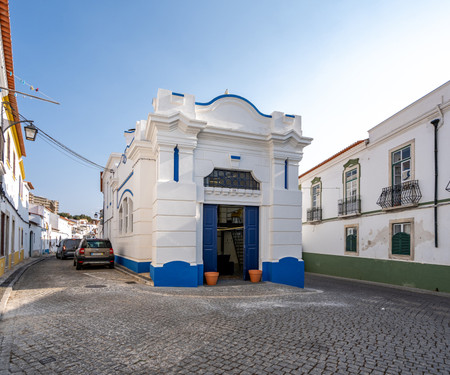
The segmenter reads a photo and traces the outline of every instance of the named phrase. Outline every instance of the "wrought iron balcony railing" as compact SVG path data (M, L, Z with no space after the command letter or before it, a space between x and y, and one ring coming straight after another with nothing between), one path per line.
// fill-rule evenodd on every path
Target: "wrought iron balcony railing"
M422 196L421 192L419 187L418 180L411 180L398 185L387 187L382 189L382 193L378 199L377 204L383 208L383 209L395 207L413 205L417 204L420 200Z
M341 216L353 214L359 214L361 211L361 200L359 196L355 196L343 200L339 200L338 203L338 215Z
M322 219L322 209L320 208L313 208L307 210L307 221L321 221Z

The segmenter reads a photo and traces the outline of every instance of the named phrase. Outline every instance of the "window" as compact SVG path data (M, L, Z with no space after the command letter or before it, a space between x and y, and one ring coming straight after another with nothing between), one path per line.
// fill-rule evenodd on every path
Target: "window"
M345 173L345 197L346 199L350 199L356 197L358 189L357 182L357 168L355 168Z
M345 252L356 253L357 253L358 249L358 230L357 226L349 226L345 227Z
M395 186L400 185L404 182L411 180L411 144L401 149L393 152L391 156L392 168L392 185Z
M317 184L312 187L312 208L320 208L320 184Z
M119 211L119 233L122 234L123 230L123 205L121 205Z
M391 254L390 254L393 258L408 259L413 259L413 218L409 219L395 220L390 222L391 230Z
M322 185L320 177L315 177L311 183L311 208L307 210L307 221L321 221L322 219L321 197L321 193Z
M133 232L133 202L130 198L129 201L128 207L129 217L129 232Z
M122 204L123 210L123 232L126 233L128 232L128 223L129 219L128 212L128 198L125 198Z
M343 185L343 199L338 200L338 215L342 216L359 214L361 211L361 200L359 194L359 187L360 169L359 158L351 159L345 164L342 177Z
M399 223L397 224L393 224L392 233L393 233L392 240L392 255L411 255L411 239L410 241L411 233L411 223Z
M259 182L255 180L250 172L243 171L231 170L214 169L212 173L208 176L204 178L204 187L217 187L237 189L260 190L260 186Z

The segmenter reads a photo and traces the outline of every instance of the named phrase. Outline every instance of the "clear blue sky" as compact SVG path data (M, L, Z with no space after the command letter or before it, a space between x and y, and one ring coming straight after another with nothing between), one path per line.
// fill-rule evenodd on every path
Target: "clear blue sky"
M15 74L61 103L59 106L18 96L19 111L46 132L79 153L100 164L105 165L110 152L122 152L125 146L123 131L134 127L137 120L146 119L158 88L193 94L198 101L208 101L228 89L230 93L243 96L252 102L265 114L275 110L303 116L303 135L315 138L313 144L306 148L300 171L308 169L357 140L367 138L367 130L435 88L449 80L450 1L444 0L365 0L228 1L74 0L10 0L10 10ZM99 189L99 172L76 163L38 138L35 143L26 141L25 179L33 183L36 194L60 201L60 211L92 214L102 208L102 196ZM16 80L16 89L29 89Z

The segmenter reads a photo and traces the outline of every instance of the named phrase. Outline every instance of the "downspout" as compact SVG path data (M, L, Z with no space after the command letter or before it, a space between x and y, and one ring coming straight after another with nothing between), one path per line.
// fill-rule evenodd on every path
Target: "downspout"
M438 126L440 119L435 119L430 122L434 127L434 166L435 171L434 194L434 221L435 243L435 247L438 248L438 214L437 210L438 196L438 151L437 136Z

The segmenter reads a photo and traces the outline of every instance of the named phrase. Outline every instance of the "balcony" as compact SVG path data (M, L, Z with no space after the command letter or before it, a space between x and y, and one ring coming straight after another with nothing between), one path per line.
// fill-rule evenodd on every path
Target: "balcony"
M338 216L356 215L361 213L361 201L360 196L354 196L347 199L341 200L338 201Z
M322 219L322 209L320 208L313 208L307 210L307 221L310 222L317 221L321 221Z
M421 192L419 187L418 180L411 180L398 185L383 188L380 196L376 203L384 209L398 208L417 205L420 200L422 196Z

